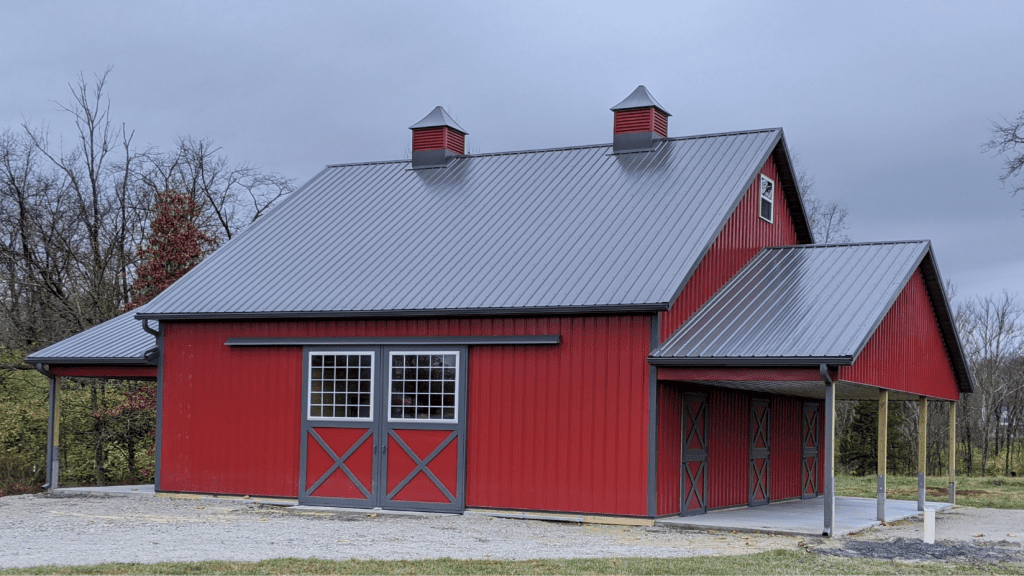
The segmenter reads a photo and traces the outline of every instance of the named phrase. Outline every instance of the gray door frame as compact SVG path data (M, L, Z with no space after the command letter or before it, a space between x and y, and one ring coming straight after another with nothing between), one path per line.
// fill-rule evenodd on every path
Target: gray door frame
M751 398L750 427L749 481L748 504L753 507L770 503L770 487L771 465L770 445L771 435L771 403L769 399L759 398ZM759 488L763 493L764 499L755 500L755 493ZM764 465L759 470L756 464L757 459L764 459ZM763 417L758 417L758 406L764 406ZM763 447L756 447L759 439L763 439Z
M684 393L682 400L681 437L682 441L680 501L680 516L688 516L708 513L708 486L709 416L708 395L701 393ZM690 510L687 505L693 495L702 506L698 508ZM701 462L695 475L690 475L690 462ZM695 434L702 447L697 449L689 447ZM697 431L695 426L688 426L688 422L699 421L703 423L701 431ZM700 407L695 415L690 409L691 402L700 402ZM699 475L703 489L698 495L695 480ZM687 489L687 479L691 481L691 489Z
M468 362L468 346L425 345L307 346L302 347L303 360L301 436L300 445L299 504L361 508L377 508L447 512L461 512L465 506L465 483ZM459 356L457 391L457 421L453 423L389 420L390 392L390 352L457 352ZM321 420L310 420L308 416L309 352L372 352L374 359L372 421ZM361 499L311 496L319 486L319 482L307 490L307 469L308 443L314 428L364 428L369 430L341 455L332 451L324 441L321 445L336 462L321 478L321 482L337 470L344 472L366 497ZM449 430L451 434L435 451L421 459L398 437L397 431L410 429L421 430ZM452 441L458 441L456 494L451 494L426 466ZM420 472L426 475L448 499L449 503L413 502L393 499ZM388 494L386 490L389 440L394 440L397 445L406 452L416 465L413 471ZM372 479L369 487L362 487L345 464L346 459L367 441L373 443Z
M801 444L801 498L806 499L814 498L821 494L818 471L820 460L821 439L820 428L821 406L818 401L803 402L801 414L802 427ZM808 458L813 458L812 462L809 467L807 462ZM812 443L814 447L808 447L808 440ZM806 491L808 487L813 488L810 492Z

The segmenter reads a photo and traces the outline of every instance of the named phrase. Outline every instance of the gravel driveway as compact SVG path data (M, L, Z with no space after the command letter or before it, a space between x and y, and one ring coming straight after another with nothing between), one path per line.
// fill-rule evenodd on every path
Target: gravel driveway
M0 569L53 564L139 563L210 560L256 560L287 557L335 559L420 559L437 558L522 560L540 558L641 556L660 557L736 554L803 547L815 553L832 556L983 562L1024 562L1024 511L959 508L937 516L937 545L924 545L920 540L922 526L918 518L834 539L804 539L799 537L682 530L665 527L631 527L495 518L479 515L395 514L307 510L299 511L244 500L153 497L37 494L0 498Z
M91 564L105 562L146 563L165 561L222 560L256 560L285 557L311 557L327 559L423 559L445 557L464 559L518 559L621 556L682 557L712 554L741 554L780 548L796 548L802 539L796 537L747 534L708 533L661 527L628 527L494 518L478 515L408 515L331 512L296 512L269 505L226 499L185 499L156 497L23 495L0 498L0 568L56 564Z

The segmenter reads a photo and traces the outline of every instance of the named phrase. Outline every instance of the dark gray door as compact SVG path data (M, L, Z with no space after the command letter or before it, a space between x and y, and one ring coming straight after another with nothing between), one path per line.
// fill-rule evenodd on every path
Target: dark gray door
M708 498L708 403L706 394L687 393L683 395L682 434L682 460L681 515L685 516L706 513Z
M768 503L770 499L770 404L768 400L762 399L752 399L751 404L750 435L749 506L763 505Z
M813 498L821 493L819 483L820 415L821 406L819 402L815 401L803 403L802 420L802 456L801 467L802 471L801 492L801 498Z
M299 503L331 506L442 511L461 511L464 507L466 408L466 347L420 347L371 346L367 347L305 347L305 360Z

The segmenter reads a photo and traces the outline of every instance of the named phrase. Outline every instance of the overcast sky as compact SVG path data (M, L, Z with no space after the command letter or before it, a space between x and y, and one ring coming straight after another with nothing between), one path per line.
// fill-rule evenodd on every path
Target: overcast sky
M612 107L641 83L670 111L669 134L675 136L782 126L791 150L815 178L818 195L841 200L850 210L850 235L855 241L932 239L943 278L955 282L960 297L1024 290L1024 197L1013 198L998 180L1003 160L980 152L992 122L1016 116L1024 106L1024 2L723 2L381 2L188 2L5 1L0 26L0 128L48 124L52 138L73 136L68 120L55 106L70 101L69 83L113 67L108 82L112 118L135 132L135 144L170 147L179 136L210 137L232 161L245 161L304 182L328 164L406 158L412 146L408 127L442 104L468 133L467 146L477 153L611 142Z

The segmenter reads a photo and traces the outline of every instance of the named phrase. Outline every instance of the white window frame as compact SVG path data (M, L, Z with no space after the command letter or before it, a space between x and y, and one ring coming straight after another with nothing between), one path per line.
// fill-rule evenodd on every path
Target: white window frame
M306 360L307 372L306 383L307 393L306 398L307 420L332 421L359 421L370 422L374 421L376 361L376 352L369 350L354 350L350 351L334 350L309 351ZM313 407L312 398L313 393L312 386L313 380L312 376L313 370L312 358L314 355L327 356L357 356L368 355L370 359L370 404L368 417L332 416L312 416L311 412ZM322 402L319 406L323 406Z
M387 384L385 389L386 399L386 410L388 422L400 423L402 422L435 423L456 424L460 423L459 403L460 395L460 382L462 378L461 369L461 354L459 350L391 350L388 355L387 364ZM449 419L439 418L394 418L391 414L392 409L393 357L397 355L407 356L420 355L446 355L448 354L455 355L454 404L454 418Z
M776 189L776 182L764 174L760 174L758 193L758 200L757 209L759 218L769 223L773 223L774 215L774 193ZM764 218L763 213L762 206L766 201L769 206L769 218ZM766 181L771 187L771 193L767 199L764 195L765 185Z

